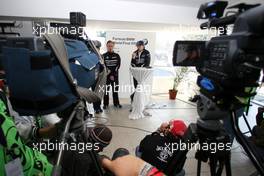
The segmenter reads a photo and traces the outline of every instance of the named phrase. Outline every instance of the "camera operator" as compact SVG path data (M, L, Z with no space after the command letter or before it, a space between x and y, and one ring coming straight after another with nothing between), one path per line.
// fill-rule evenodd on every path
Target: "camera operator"
M172 146L174 145L178 145L180 141L185 133L187 129L187 127L183 121L179 120L171 120L171 121L163 123L161 125L158 130L154 132L150 135L147 135L140 143L140 144L136 149L136 156L140 157L140 158L156 167L160 170L165 171L168 166L169 161L174 157L173 153L176 151L172 151Z
M14 118L13 119L14 121L19 134L21 136L25 143L27 143L30 145L33 141L37 141L43 138L51 138L55 136L57 136L57 129L60 119L56 114L43 115L40 119L40 117L26 116L21 116L16 112L13 109L11 104L9 100L8 86L5 83L4 78L0 87L1 91L1 98L5 104L5 105L7 109L7 115ZM2 77L5 77L5 73L2 69L1 73ZM57 126L54 124L58 123Z
M6 105L7 102L1 98L0 103L0 159L1 157L0 164L0 175L6 175L6 173L13 172L16 168L16 173L20 175L25 175L29 176L38 175L51 175L53 167L47 159L45 155L25 145L18 132L15 126L13 119L7 115L8 111ZM5 97L4 93L0 90L1 97Z
M141 40L136 43L137 50L133 52L131 62L131 66L134 67L150 67L151 57L151 56L149 51L145 49L145 42L142 40ZM133 77L134 88L136 89L138 84L137 80L134 78ZM131 101L133 101L134 93L131 96Z
M50 139L57 135L58 134L57 129L58 131L56 124L52 124L45 126L42 125L42 123L44 123L40 117L26 116L22 116L16 115L18 116L14 116L15 123L17 128L20 135L25 141L27 144L28 142L30 143L34 141L38 141L42 139ZM60 119L56 116L56 115L52 117Z
M118 95L119 87L119 69L121 64L121 60L119 54L115 53L114 50L115 43L113 41L109 40L106 45L107 47L107 52L103 54L103 59L104 57L105 64L109 73L107 77L106 90L104 97L104 104L103 108L106 109L108 108L109 104L109 95L110 85L112 89L114 107L121 108L123 107L120 104Z

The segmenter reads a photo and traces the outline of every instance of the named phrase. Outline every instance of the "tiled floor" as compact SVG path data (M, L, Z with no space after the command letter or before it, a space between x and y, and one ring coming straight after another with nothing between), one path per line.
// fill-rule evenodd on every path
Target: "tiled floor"
M184 120L188 124L195 122L198 117L195 105L190 103L178 100L174 101L169 101L167 97L163 97L153 96L152 101L154 106L148 110L152 115L151 117L138 120L129 120L128 118L130 106L129 101L125 99L121 100L123 107L122 109L116 109L112 106L102 114L98 116L105 118L104 120L107 120L107 125L112 129L113 133L113 138L111 144L105 149L104 153L111 156L114 150L120 147L126 148L134 155L135 148L140 142L148 132L145 131L153 131L157 129L162 122L170 120L175 118ZM249 175L255 171L255 170L250 161L241 148L238 143L235 142L233 146L232 153L232 158L231 162L232 172L234 176L245 176ZM196 175L196 168L197 162L194 158L195 151L188 152L188 158L186 162L185 167L186 175ZM207 163L202 163L202 176L210 175L209 168Z

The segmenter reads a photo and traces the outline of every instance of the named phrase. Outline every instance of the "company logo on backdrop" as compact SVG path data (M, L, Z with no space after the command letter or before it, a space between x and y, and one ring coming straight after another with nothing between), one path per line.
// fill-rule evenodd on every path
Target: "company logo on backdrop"
M118 38L120 37L112 37L112 40L118 45L136 45L136 38L130 37Z

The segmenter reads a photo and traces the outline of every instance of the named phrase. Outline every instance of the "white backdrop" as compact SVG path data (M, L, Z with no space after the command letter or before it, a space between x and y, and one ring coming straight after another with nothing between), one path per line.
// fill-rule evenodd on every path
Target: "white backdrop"
M196 18L199 6L195 7L187 7L172 5L168 5L148 3L133 1L109 0L64 0L47 0L43 1L39 0L0 0L0 16L36 17L46 18L65 19L69 19L69 12L83 12L88 20L124 21L137 22L141 22L177 24L192 24L197 23L198 25L198 21Z
M151 55L151 56L154 56L155 49L156 35L154 32L142 32L122 31L106 31L106 41L111 40L116 42L115 48L115 52L119 54L121 58L121 66L119 71L119 75L120 91L119 96L122 98L128 98L132 92L128 92L128 86L133 83L132 79L130 77L129 68L132 56L133 51L137 50L136 49L135 43L139 40L146 39L148 40L148 45L146 45L146 49L150 51ZM153 57L152 57L152 61L153 61Z

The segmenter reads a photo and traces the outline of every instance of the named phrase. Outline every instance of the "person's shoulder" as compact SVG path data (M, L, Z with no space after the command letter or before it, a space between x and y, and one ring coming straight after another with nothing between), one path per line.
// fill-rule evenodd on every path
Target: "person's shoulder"
M108 52L106 52L101 55L104 56L104 57L108 55Z
M113 53L117 56L119 57L121 56L117 53Z
M151 53L146 49L144 49L144 52L148 54Z

